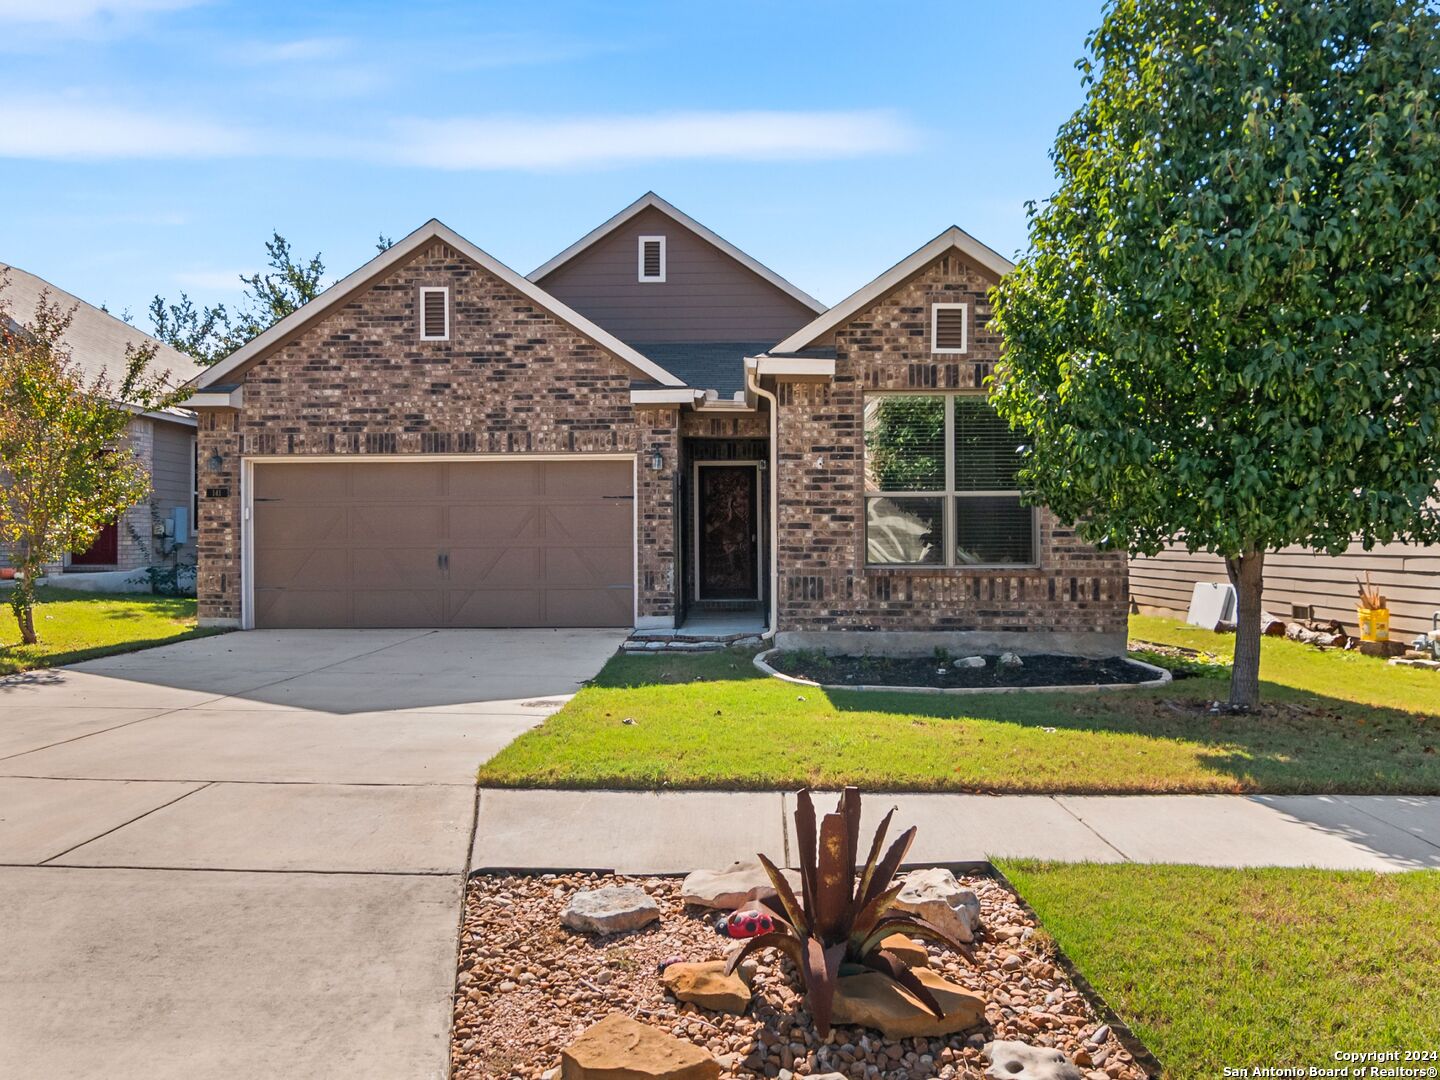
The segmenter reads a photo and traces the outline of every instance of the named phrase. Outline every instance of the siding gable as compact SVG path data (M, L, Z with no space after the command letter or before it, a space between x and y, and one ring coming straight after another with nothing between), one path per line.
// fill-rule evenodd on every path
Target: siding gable
M735 341L777 341L814 319L814 311L660 210L649 206L579 253L535 281L549 293L628 343ZM637 266L640 236L666 236L665 281L638 281Z

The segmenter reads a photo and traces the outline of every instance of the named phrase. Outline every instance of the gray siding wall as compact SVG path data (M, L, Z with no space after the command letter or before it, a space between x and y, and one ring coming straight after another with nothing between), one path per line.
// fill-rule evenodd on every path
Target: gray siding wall
M154 427L153 491L151 499L156 511L162 518L168 516L173 508L180 506L190 508L190 538L181 550L183 559L193 561L195 548L192 488L192 471L196 429L156 420Z
M1368 571L1373 582L1386 595L1391 613L1391 638L1408 640L1431 626L1431 613L1440 609L1440 548L1397 544L1377 547L1368 552L1358 548L1339 556L1328 556L1301 548L1289 548L1266 555L1264 603L1267 612L1288 618L1292 604L1313 605L1316 619L1336 619L1355 632L1356 580ZM1188 553L1181 547L1172 547L1151 558L1135 557L1130 562L1130 587L1132 599L1144 611L1183 615L1188 609L1193 584L1198 581L1228 581L1223 562L1215 556Z
M551 294L628 343L665 342L779 341L814 318L815 312L656 209L648 208L577 256L537 282ZM660 282L637 281L638 241L641 236L666 236L666 281Z

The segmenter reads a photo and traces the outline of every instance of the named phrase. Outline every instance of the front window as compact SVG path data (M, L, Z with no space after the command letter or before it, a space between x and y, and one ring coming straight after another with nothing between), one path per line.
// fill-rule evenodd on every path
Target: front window
M982 395L973 394L879 394L867 396L864 413L866 564L951 567L1034 565L1034 512L1022 504L1015 476L1020 460L1017 439Z

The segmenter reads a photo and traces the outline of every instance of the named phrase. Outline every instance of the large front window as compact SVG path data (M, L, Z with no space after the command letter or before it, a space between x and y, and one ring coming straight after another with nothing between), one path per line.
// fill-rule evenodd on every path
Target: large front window
M948 567L1026 565L1035 563L1034 513L1022 504L1015 476L1020 460L1017 438L980 394L876 394L867 396L864 411L866 564Z

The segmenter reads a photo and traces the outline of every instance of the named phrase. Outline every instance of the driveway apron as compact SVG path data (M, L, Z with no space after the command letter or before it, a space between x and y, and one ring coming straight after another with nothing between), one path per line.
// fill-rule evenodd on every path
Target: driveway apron
M510 740L554 712L618 648L623 631L277 631L231 634L0 680L0 950L0 1072L18 1077L103 1076L112 1080L254 1076L439 1080L445 1076L459 911L474 826L474 768Z

